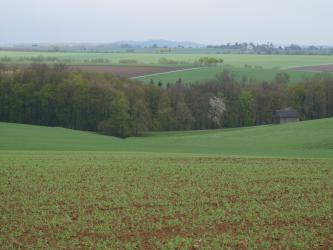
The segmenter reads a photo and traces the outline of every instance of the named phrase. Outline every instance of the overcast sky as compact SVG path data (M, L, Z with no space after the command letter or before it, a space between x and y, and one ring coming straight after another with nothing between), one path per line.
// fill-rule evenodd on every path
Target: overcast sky
M0 43L45 42L108 42L124 40L164 39L182 41L193 41L208 44L217 44L229 42L272 42L276 44L287 44L294 43L308 45L333 45L333 0L0 0Z

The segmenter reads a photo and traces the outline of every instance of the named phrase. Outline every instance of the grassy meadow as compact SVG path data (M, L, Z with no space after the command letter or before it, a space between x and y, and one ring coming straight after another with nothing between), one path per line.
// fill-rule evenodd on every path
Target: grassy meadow
M224 155L276 157L285 157L332 158L333 140L333 119L329 118L292 124L280 125L254 126L255 127L213 130L178 132L172 132L150 133L143 137L135 137L124 139L100 135L94 133L84 132L61 128L55 128L27 125L4 123L0 123L0 137L1 139L0 150L15 150L62 151L104 151L158 153L176 153Z
M333 118L283 125L275 125L222 130L158 133L149 133L145 137L122 139L66 129L6 123L0 123L0 243L1 249L156 249L331 249L333 242L332 232L333 222L332 212L333 170Z

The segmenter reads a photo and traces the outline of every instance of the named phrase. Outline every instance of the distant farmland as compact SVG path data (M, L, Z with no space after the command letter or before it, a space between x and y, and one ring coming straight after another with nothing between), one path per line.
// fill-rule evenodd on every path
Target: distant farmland
M4 60L9 58L8 63L32 63L34 58L36 60L40 57L44 58L45 62L53 62L62 61L66 62L70 65L119 65L122 60L127 60L136 61L135 64L139 64L158 66L162 65L158 62L162 57L171 60L178 61L181 66L181 63L191 65L201 57L209 57L211 56L224 59L224 64L226 64L237 67L244 67L244 65L256 66L260 66L267 69L272 68L286 69L292 67L311 65L333 64L333 56L301 55L250 55L220 54L202 54L198 53L184 54L141 53L110 53L76 52L34 52L12 51L0 51L0 62L4 63ZM178 66L176 64L168 66Z
M152 81L166 83L174 83L180 78L184 81L193 83L206 81L213 78L223 70L226 69L238 80L270 81L274 80L276 74L281 71L286 72L291 76L290 82L297 82L316 73L310 71L331 71L321 66L314 68L294 68L312 65L324 65L333 64L333 56L303 55L244 55L197 53L193 50L190 50L191 53L186 53L182 54L174 53L163 54L154 52L148 53L110 53L76 52L34 52L12 51L0 51L0 63L9 64L29 64L34 62L45 63L64 63L70 66L84 70L96 72L106 72L116 74L125 77L134 77L148 75L139 79L140 81L147 82ZM196 69L201 66L197 64L199 57L215 57L224 60L223 66ZM173 72L173 71L186 68L196 68L191 70ZM160 75L150 75L156 73L164 73Z
M155 82L169 83L167 82L174 83L180 79L185 82L199 83L211 79L220 74L225 70L229 72L233 78L239 81L245 80L248 81L274 81L276 75L280 72L286 72L290 77L290 83L295 83L299 82L305 78L310 77L318 72L295 71L291 70L282 70L275 68L271 69L267 69L260 67L244 67L222 66L217 67L207 67L199 69L196 69L179 72L172 72L159 75L151 76L144 76L138 79L143 82L148 83L152 80Z

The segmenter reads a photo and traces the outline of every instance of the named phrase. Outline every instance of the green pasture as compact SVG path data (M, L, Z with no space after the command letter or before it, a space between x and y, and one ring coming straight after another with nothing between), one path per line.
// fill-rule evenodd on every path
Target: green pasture
M4 123L0 123L0 150L39 150L43 151L47 150L68 151L100 151L173 153L205 154L251 156L292 157L316 157L333 158L333 118L325 119L282 125L272 125L243 128L199 131L150 133L143 137L139 137L124 139L99 135L93 133L77 131L61 128L55 128L16 124Z

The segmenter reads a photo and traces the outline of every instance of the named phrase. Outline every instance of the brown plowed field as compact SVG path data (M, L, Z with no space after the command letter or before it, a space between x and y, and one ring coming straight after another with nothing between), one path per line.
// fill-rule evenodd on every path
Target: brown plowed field
M123 77L134 77L147 75L151 74L162 73L181 69L182 68L168 67L155 67L133 66L89 66L84 65L80 66L72 66L71 69L74 70L79 70L91 72L104 73L109 73L117 75Z
M333 64L329 64L331 65L325 65L309 66L299 67L291 68L291 70L301 71L305 71L322 72L333 72Z

